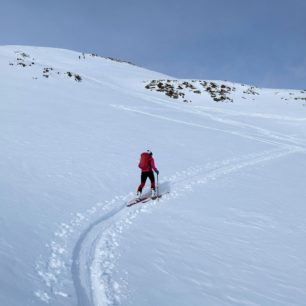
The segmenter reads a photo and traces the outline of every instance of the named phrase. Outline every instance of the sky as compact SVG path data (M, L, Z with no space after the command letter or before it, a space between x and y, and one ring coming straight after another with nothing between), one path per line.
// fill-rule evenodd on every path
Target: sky
M260 87L302 89L306 89L306 0L154 0L43 0L0 0L0 45L28 45L64 48L84 52L96 53L103 56L108 56L130 61L140 66L167 74L175 78L221 80L226 80L253 85Z

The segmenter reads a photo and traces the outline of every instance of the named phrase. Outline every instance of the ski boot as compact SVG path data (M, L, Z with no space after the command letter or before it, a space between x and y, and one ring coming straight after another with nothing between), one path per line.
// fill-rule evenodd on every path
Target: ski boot
M137 191L136 198L138 200L142 199L141 198L141 194L143 194L139 191Z
M157 195L155 189L151 189L151 198L156 198Z

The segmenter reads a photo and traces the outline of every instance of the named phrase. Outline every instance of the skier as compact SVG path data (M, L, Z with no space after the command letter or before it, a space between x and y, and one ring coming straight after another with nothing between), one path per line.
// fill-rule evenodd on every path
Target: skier
M153 153L149 150L147 150L147 151L141 154L140 161L138 165L138 166L141 170L141 183L138 188L137 193L137 198L141 197L142 190L145 185L147 178L149 178L151 182L151 195L152 197L156 196L155 179L153 171L153 169L158 176L159 172L155 166L154 158L153 157Z

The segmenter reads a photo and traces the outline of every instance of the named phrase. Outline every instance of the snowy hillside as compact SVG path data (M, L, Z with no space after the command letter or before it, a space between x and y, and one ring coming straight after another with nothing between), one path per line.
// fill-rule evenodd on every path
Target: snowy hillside
M121 306L250 305L305 305L306 263L305 259L306 209L306 90L287 90L267 89L224 81L198 80L179 80L114 59L58 49L16 46L0 46L0 82L1 86L0 123L0 306L36 305ZM137 166L140 153L147 149L152 149L159 171L160 191L171 191L158 201L126 207L126 203L135 196L140 174Z

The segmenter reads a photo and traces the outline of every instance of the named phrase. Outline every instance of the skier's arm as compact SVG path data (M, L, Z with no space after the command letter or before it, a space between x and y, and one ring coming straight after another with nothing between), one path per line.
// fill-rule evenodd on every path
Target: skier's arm
M159 172L156 167L155 164L155 162L153 158L151 160L151 167L158 175L159 173Z

